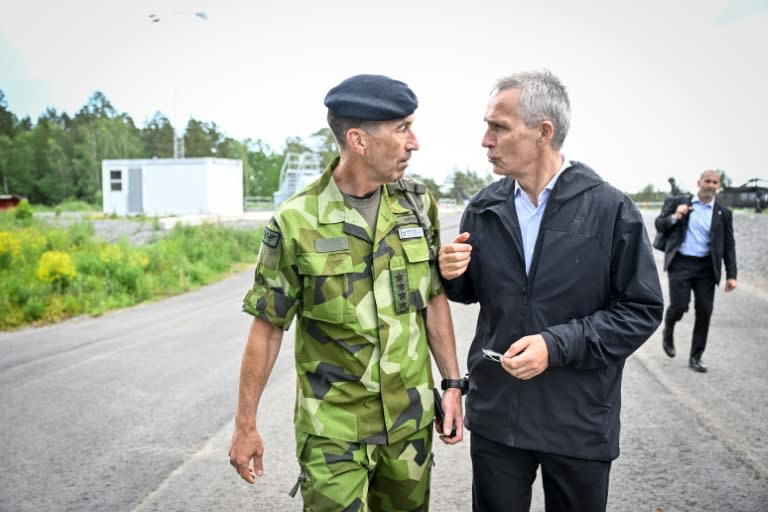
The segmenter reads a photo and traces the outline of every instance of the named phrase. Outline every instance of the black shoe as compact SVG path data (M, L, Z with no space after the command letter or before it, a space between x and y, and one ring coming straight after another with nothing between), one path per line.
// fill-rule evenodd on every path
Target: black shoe
M694 371L703 373L707 372L707 367L702 363L700 359L692 358L689 361L689 367L693 369Z
M669 335L666 326L663 330L663 341L662 345L663 349L667 356L671 357L675 357L676 351L674 345L674 341L672 335Z

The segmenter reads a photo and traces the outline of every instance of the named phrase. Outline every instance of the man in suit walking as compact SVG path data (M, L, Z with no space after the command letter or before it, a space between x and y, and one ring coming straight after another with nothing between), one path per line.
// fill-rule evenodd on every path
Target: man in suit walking
M729 292L737 288L737 270L731 210L715 201L715 193L720 189L720 174L713 170L705 170L697 181L698 191L696 196L681 195L668 197L665 201L660 214L655 221L656 230L666 235L664 266L669 278L669 305L665 314L663 333L663 349L670 358L676 355L674 343L674 326L688 310L692 290L694 295L695 319L689 362L689 367L698 372L707 372L707 367L700 361L706 345L716 286L720 282L722 265L725 264L726 276L725 291Z

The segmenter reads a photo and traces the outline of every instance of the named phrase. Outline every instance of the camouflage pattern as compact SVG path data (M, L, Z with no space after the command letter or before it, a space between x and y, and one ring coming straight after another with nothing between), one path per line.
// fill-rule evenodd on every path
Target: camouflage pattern
M319 179L281 205L267 227L259 254L254 284L244 299L243 310L286 330L297 315L295 350L297 381L295 428L299 432L338 440L382 444L398 442L431 425L434 414L432 394L433 382L423 312L430 297L443 292L435 261L430 259L427 238L403 192L395 187L383 187L375 234L357 211L347 206L332 177L333 161ZM439 248L439 228L435 200L429 192L419 195L431 224L431 238Z
M428 511L432 457L431 450L432 428L425 428L408 438L390 445L374 445L334 440L303 434L297 446L297 455L302 471L300 479L304 510L315 512L321 511L334 512L342 511L355 512L371 511L384 512ZM376 475L369 480L371 474Z

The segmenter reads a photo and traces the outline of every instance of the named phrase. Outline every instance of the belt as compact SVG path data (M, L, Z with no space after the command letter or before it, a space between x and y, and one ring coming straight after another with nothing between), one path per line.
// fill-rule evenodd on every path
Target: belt
M678 255L683 258L693 261L705 261L710 259L712 255L708 254L700 257L696 256L691 256L683 254L678 252Z

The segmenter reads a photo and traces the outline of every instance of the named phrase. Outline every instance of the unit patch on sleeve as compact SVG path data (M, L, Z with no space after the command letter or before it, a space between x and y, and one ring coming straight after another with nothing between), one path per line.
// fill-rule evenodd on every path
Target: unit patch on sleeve
M266 227L264 230L263 244L264 244L274 249L277 247L280 241L281 234Z

